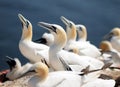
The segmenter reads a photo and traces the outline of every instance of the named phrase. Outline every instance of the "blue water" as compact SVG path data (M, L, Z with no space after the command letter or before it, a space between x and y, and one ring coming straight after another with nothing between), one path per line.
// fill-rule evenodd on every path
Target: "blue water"
M3 70L8 68L8 66L5 61L6 61L6 57L4 56L18 57L22 63L23 64L27 62L28 60L22 56L19 50L18 45L19 41L21 37L21 33L22 29L21 28L21 24L17 15L20 13L30 20L33 26L33 40L34 40L42 35L42 34L47 31L45 30L36 25L40 21L42 21L50 23L55 23L65 27L65 25L61 22L60 17L60 16L64 16L77 24L83 24L87 27L88 35L88 40L90 41L97 46L99 46L100 40L101 42L103 36L107 33L113 28L116 27L120 27L120 0L0 0L0 70Z

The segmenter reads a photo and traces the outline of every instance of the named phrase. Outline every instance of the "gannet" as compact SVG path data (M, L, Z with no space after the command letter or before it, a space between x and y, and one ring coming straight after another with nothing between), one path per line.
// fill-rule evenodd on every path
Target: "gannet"
M120 52L120 28L116 27L117 28L113 28L110 32L111 33L109 33L103 37L105 38L103 39L110 39L111 45L112 43L113 48Z
M109 62L113 63L112 66L117 67L119 67L120 65L120 53L115 49L114 49L109 41L103 41L100 43L100 47L102 54L103 52L103 57L105 62Z
M70 87L75 87L73 86L77 87L81 87L80 86L82 82L81 79L82 79L80 75L79 76L77 72L65 71L59 71L47 73L50 71L48 71L48 67L44 64L40 62L39 62L35 64L36 69L35 69L38 74L32 77L28 82L28 86L31 87L57 87L55 86L61 87L65 87L69 86Z
M37 74L31 78L28 82L28 86L31 87L57 87L55 86L60 87L69 87L67 86L72 87L80 87L81 83L81 76L80 76L74 72L66 71L59 71L47 73L50 71L48 71L48 67L44 64L40 62L39 62L35 64L36 69L35 69L38 74Z
M21 40L19 42L19 47L20 51L24 57L25 56L28 60L30 60L31 63L34 63L39 61L44 58L40 58L43 56L45 58L46 58L47 63L48 62L48 58L47 60L46 56L47 55L49 54L47 53L42 54L41 52L41 56L39 55L40 51L44 50L45 48L45 50L50 48L49 47L43 44L39 44L32 41L32 25L29 20L28 20L25 18L20 14L18 14L18 16L22 24L22 33Z
M26 64L22 66L21 63L18 58L13 58L15 59L9 58L9 60L7 60L7 62L10 68L10 70L6 75L6 77L10 80L14 80L19 78L24 75L28 72L34 70L33 66L34 65L30 63L26 63Z
M44 33L42 36L42 38L36 39L35 42L44 44L48 46L50 46L54 41L54 36L50 33Z
M79 65L79 71L85 68L89 65L90 65L90 69L96 69L101 68L104 64L104 63L96 59L92 58L88 56L80 56L76 54L62 50L65 45L67 41L67 38L65 30L60 26L56 24L51 24L43 22L39 22L38 25L44 28L49 30L53 35L54 37L54 41L52 45L50 46L49 51L49 61L54 70L64 70L64 67L62 63L61 63L59 58L62 57L64 60L65 61L70 65Z
M87 33L85 32L87 32L85 27L82 25L76 25L71 21L62 16L61 19L63 22L63 24L64 22L66 26L67 38L67 43L65 47L64 48L64 49L70 51L68 50L73 50L73 52L80 54L78 55L83 55L90 56L96 58L100 56L101 54L99 50L96 46L92 44L88 41L85 41L87 37ZM79 33L78 32L79 38L80 36L82 40L76 41L76 38L77 34L76 29L77 29ZM81 33L82 30L82 35ZM81 37L82 36L84 37Z
M81 72L65 71L61 71L49 72L48 68L45 64L41 62L38 62L34 64L35 70L38 73L35 76L31 77L29 81L28 82L28 86L31 87L69 87L67 86L72 87L80 87L85 84L96 80L100 76L101 70L104 69L105 69L105 65L104 68L102 66L102 69L94 71L92 72L90 72L86 74ZM94 85L96 86L99 84ZM102 82L104 82L103 80Z

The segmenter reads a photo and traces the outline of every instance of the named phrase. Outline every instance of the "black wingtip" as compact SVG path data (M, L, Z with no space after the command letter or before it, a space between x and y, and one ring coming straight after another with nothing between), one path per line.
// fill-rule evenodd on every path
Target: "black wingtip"
M59 58L61 62L65 68L65 70L69 71L73 71L67 62L64 61L62 57L59 57Z

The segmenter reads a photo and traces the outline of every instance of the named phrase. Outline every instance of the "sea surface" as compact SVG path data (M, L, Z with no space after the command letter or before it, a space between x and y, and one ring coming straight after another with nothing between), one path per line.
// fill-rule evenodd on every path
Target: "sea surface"
M109 32L112 28L116 27L120 27L120 0L0 0L0 70L3 70L9 68L6 62L6 56L9 56L15 58L19 58L23 65L24 64L29 61L24 57L23 57L19 50L18 44L21 37L22 29L22 27L19 19L18 16L19 13L23 15L25 17L32 23L33 27L33 40L34 40L41 37L44 32L48 32L47 31L37 25L38 22L42 21L50 23L55 23L60 25L64 27L65 29L65 25L61 22L60 17L63 16L71 20L77 24L84 24L87 28L88 36L88 40L92 43L98 47L99 47L99 44L102 40L103 36Z

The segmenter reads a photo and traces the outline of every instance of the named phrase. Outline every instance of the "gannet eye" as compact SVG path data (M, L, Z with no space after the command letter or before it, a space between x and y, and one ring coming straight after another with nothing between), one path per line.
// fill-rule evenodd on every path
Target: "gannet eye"
M22 28L24 26L22 22L21 21Z
M69 27L72 27L72 23L69 23Z
M80 26L79 25L79 30L82 31L82 27Z
M29 25L29 22L27 20L26 23L27 29Z
M56 30L57 28L55 26L51 26L53 31L56 33L57 33Z
M56 30L56 27L54 26L51 27Z

